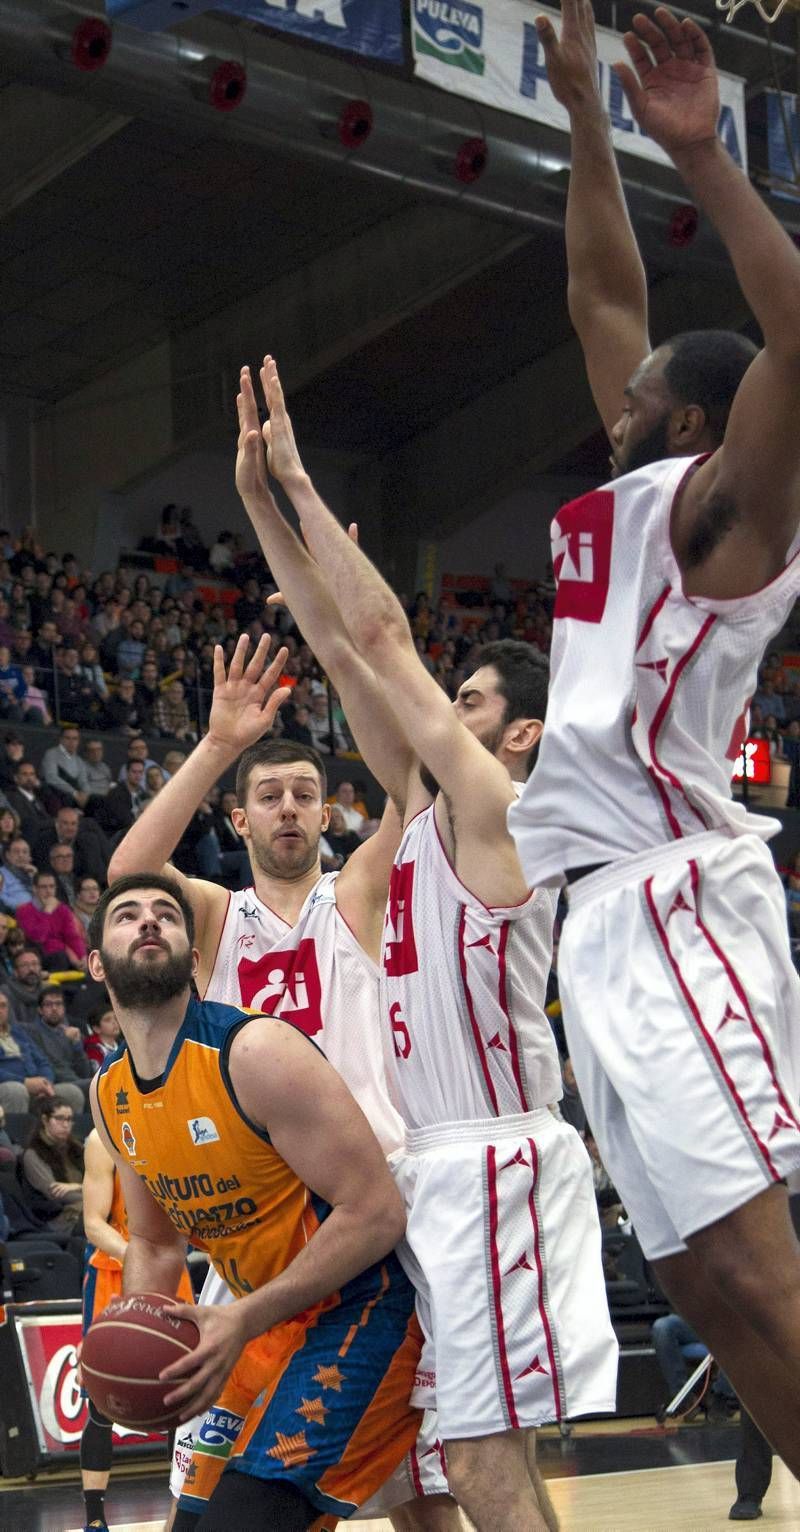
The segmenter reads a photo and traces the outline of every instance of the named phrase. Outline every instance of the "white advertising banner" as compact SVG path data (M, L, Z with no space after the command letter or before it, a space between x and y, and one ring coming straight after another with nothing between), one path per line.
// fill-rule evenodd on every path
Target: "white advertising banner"
M411 0L412 39L415 75L447 91L505 111L525 116L568 133L569 115L556 100L548 85L543 52L533 20L537 14L549 15L560 26L559 14L544 6L536 7L528 0L434 0ZM610 65L627 58L621 34L598 27L597 38L600 83L616 149L667 165L669 158L632 120L622 88ZM747 163L744 82L735 76L720 75L721 112L718 132L733 158L746 171Z

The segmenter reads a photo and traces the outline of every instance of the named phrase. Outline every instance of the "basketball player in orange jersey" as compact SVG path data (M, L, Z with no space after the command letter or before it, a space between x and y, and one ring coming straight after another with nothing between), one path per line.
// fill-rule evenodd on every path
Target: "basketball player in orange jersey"
M268 356L261 373L270 419L260 432L247 372L242 372L238 485L264 474L263 433L270 471L280 480L300 517L301 528L359 652L368 655L403 730L427 769L414 766L406 784L403 836L395 862L383 940L381 1019L388 1045L391 1088L406 1124L407 1148L391 1158L410 1218L404 1256L418 1291L425 1346L413 1400L435 1404L452 1492L480 1532L530 1532L556 1524L550 1507L540 1504L528 1472L526 1435L539 1423L614 1407L617 1355L606 1304L590 1163L578 1136L547 1109L561 1094L557 1053L543 1005L551 952L554 900L527 887L504 818L530 767L546 704L547 664L528 644L494 644L453 707L421 663L401 605L314 492L297 454L275 364Z
M571 886L559 965L570 1054L605 1161L674 1305L700 1333L789 1467L800 1473L800 1251L788 1217L785 1178L800 1167L798 981L791 962L781 886L764 841L778 826L732 802L729 777L746 729L759 658L797 596L800 486L800 255L715 137L719 109L714 61L707 40L695 23L659 9L652 20L638 15L626 42L632 65L618 67L635 120L665 149L722 238L766 342L736 391L721 448L686 464L668 458L699 422L698 407L677 397L670 377L683 348L680 336L637 368L620 422L612 427L615 482L559 511L553 529L556 582L551 708L534 785L508 817L527 871ZM594 385L607 426L614 418L613 391L601 396L598 331L590 345ZM543 26L554 79L562 79L557 48ZM573 58L588 37L573 25L566 40ZM583 133L600 144L596 117Z
M128 1240L127 1218L119 1174L97 1131L93 1130L87 1137L84 1148L83 1209L86 1238L85 1267L82 1300L82 1327L84 1335L97 1315L122 1291L122 1273ZM103 1503L108 1484L112 1459L112 1422L99 1413L89 1400L89 1416L81 1438L81 1476L85 1503L87 1531L108 1532ZM177 1294L185 1302L191 1303L193 1297L188 1271L184 1268Z
M200 1515L197 1532L303 1532L321 1513L348 1516L391 1472L416 1437L419 1419L408 1403L418 1352L413 1290L392 1251L405 1226L401 1203L378 1142L340 1078L309 1039L284 1022L190 996L198 961L191 907L174 879L137 874L109 885L91 921L89 966L94 979L106 984L127 1044L108 1060L92 1083L92 1108L98 1133L119 1169L130 1227L122 1279L124 1291L177 1291L187 1241L205 1251L236 1297L229 1305L184 1308L201 1330L198 1347L161 1374L174 1385L164 1400L186 1419L210 1406L240 1357L262 1378L224 1475Z

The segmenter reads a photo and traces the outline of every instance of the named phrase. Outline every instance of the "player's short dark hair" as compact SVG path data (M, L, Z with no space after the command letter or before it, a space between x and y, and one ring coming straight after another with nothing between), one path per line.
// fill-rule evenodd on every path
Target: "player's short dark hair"
M305 760L312 765L320 778L322 799L327 795L327 774L321 757L317 751L311 747L288 739L273 739L261 741L245 750L240 758L237 768L235 788L238 806L245 807L250 776L253 770L262 765L286 765Z
M192 905L177 881L163 874L142 872L122 876L109 885L100 898L88 925L88 942L90 951L101 948L106 914L111 902L124 893L144 889L156 889L170 895L178 905L182 913L190 946L194 946L195 932L195 920Z
M752 341L734 331L722 330L697 330L678 334L668 340L669 357L664 368L664 378L670 392L676 401L686 405L696 405L703 409L709 429L717 445L721 444L732 404L741 382L758 350Z
M537 719L544 722L546 716L549 680L549 662L546 656L529 643L517 640L503 639L484 645L471 668L470 674L485 666L492 666L498 674L500 691L506 704L503 722L506 726L518 719ZM538 751L538 742L528 757L527 766L528 773L533 769Z

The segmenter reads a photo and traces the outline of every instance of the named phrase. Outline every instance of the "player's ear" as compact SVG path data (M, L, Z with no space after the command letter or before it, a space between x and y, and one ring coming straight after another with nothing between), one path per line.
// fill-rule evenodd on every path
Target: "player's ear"
M323 834L329 826L331 815L331 805L324 803L322 807L322 820L321 824L322 832Z
M95 949L89 953L87 960L87 965L90 976L97 982L105 982L105 975L99 949Z
M705 411L700 405L690 404L676 406L670 413L667 436L670 453L674 455L683 455L698 449L705 435L708 422Z
M541 737L543 730L543 724L541 720L535 719L518 719L508 726L504 743L507 751L515 753L521 758L526 759Z
M249 830L247 818L246 810L238 806L232 808L231 819L234 827L241 836L245 831Z
M191 955L192 959L191 970L193 978L196 978L200 961L200 953L198 949L193 947Z

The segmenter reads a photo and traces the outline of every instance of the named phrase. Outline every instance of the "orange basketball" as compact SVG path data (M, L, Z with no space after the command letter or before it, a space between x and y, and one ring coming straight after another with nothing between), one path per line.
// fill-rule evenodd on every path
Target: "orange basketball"
M159 1372L195 1348L199 1340L199 1329L193 1321L173 1314L169 1300L157 1293L140 1293L114 1299L90 1326L82 1344L80 1365L85 1389L100 1412L116 1423L130 1427L170 1429L179 1419L176 1412L165 1407L163 1397L176 1387L175 1382L159 1382Z

